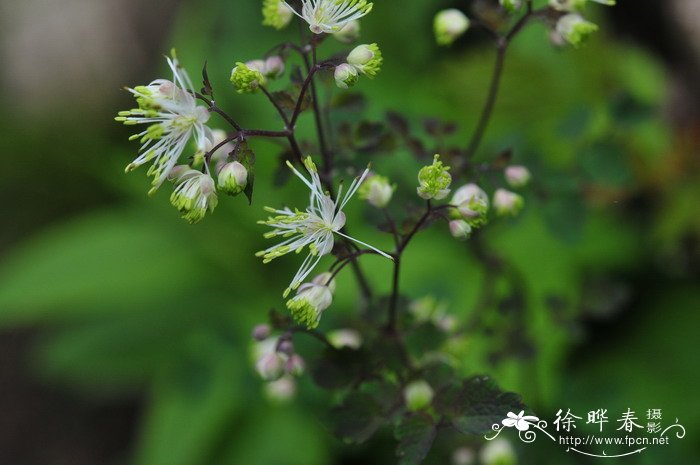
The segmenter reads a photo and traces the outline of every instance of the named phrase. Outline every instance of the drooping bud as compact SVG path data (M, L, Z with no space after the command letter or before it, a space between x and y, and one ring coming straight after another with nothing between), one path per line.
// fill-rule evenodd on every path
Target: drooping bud
M580 15L576 13L570 13L560 18L557 23L556 28L557 33L561 35L564 39L574 47L577 48L584 44L588 40L590 36L598 30L598 26L595 24L586 20Z
M339 330L333 331L327 334L327 337L332 346L337 349L348 348L355 350L357 350L363 345L363 340L360 333L351 329L341 329Z
M358 191L358 194L361 199L366 201L376 208L385 208L391 200L395 189L386 177L374 174L371 174L360 187Z
M321 286L325 286L329 289L332 294L335 293L336 287L336 282L334 277L332 273L328 272L323 272L316 276L312 281L313 284Z
M499 189L495 192L493 201L495 212L500 216L516 216L524 206L524 200L522 196L504 189Z
M592 1L596 3L608 6L613 6L616 4L616 0L549 0L549 6L554 9L558 11L568 12L572 12L577 11L583 9L588 1Z
M504 173L506 180L511 187L515 188L519 188L523 187L527 185L531 179L531 174L529 170L524 166L518 165L514 165L506 168Z
M418 380L410 383L405 387L403 393L407 408L411 411L419 411L429 406L433 400L434 392L430 385L424 380Z
M252 338L257 341L262 341L268 338L271 333L271 329L269 325L265 324L260 324L255 326L252 332Z
M355 67L360 72L370 78L374 78L379 72L383 63L383 57L381 51L376 43L371 44L364 44L357 47L348 55L347 62Z
M433 164L422 168L418 173L419 186L416 191L420 197L427 200L432 199L440 200L446 197L450 191L449 187L453 178L449 173L450 167L445 165L439 160L440 155L435 154Z
M499 0L500 3L503 8L510 13L512 13L518 10L522 7L522 0Z
M248 171L238 160L230 163L225 164L219 172L218 177L218 187L227 194L234 196L239 194L247 187Z
M347 89L355 85L359 78L357 69L353 66L347 63L344 63L337 66L335 70L334 75L335 81L337 86L342 89Z
M287 301L287 307L291 312L294 319L299 323L305 325L310 329L314 329L318 326L322 313L332 304L332 293L328 286L311 283L304 283L298 288L296 296Z
M473 183L469 183L459 188L455 193L450 204L458 208L450 213L454 219L463 219L473 228L479 228L487 223L487 217L489 206L489 199L487 194L477 185Z
M256 370L263 380L268 381L273 381L279 379L284 374L285 364L284 358L279 353L274 352L263 355L256 364Z
M276 79L280 77L284 74L285 68L285 63L281 56L274 55L267 58L264 63L264 68L263 72L264 76L270 79Z
M190 169L186 171L176 180L177 186L171 196L170 200L172 205L176 207L183 215L182 217L192 224L199 222L203 219L207 211L213 212L218 202L215 183L209 174Z
M466 15L459 10L455 9L447 9L439 12L435 17L434 22L434 28L437 44L446 46L450 45L467 31L470 25L470 21Z
M453 237L459 240L465 240L469 238L472 232L472 227L465 221L461 219L457 219L449 222L450 231Z
M263 0L263 6L262 10L263 18L263 25L273 27L278 30L282 29L288 25L293 18L294 14L290 7L282 0Z
M349 44L354 42L359 39L360 35L361 28L359 20L354 20L347 23L339 32L333 33L333 37L340 42L345 44Z
M288 356L292 355L294 352L294 346L293 342L289 339L282 339L282 340L278 342L276 350L280 353L284 354Z
M517 458L510 442L504 439L496 439L489 442L482 448L480 455L481 462L485 465L517 465Z
M232 71L230 80L236 89L238 93L252 93L257 91L261 85L265 85L266 81L261 71L257 68L260 64L255 64L255 62L251 62L252 68L244 63L238 62Z

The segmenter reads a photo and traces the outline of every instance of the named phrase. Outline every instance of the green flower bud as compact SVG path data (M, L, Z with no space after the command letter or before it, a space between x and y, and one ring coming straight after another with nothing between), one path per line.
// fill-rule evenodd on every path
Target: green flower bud
M340 31L333 33L333 37L340 42L345 44L349 44L354 42L359 39L360 35L361 28L359 20L354 20L347 23Z
M218 186L223 192L233 196L240 194L247 187L248 171L240 162L235 161L230 163L225 164L218 174Z
M480 455L481 462L485 465L517 465L517 458L510 442L504 439L496 439L489 442L482 448Z
M418 173L419 186L416 191L420 197L427 200L432 199L440 200L446 197L450 191L449 187L453 178L449 173L450 167L446 166L439 160L440 156L436 154L432 165L423 167Z
M294 13L290 7L282 0L263 0L263 6L262 10L263 18L263 25L273 27L278 30L282 29L290 23L294 15Z
M337 66L335 70L334 76L336 84L339 88L343 89L347 89L355 85L359 78L357 69L353 66L347 63L344 63Z
M449 225L450 231L453 237L459 240L465 240L469 238L472 232L472 227L465 221L460 219L450 221Z
M515 11L520 9L522 5L522 0L499 0L500 3L503 8L507 11L511 13L515 12Z
M434 396L434 392L430 385L424 380L418 380L410 383L405 387L403 393L407 408L411 411L418 411L427 408L431 403Z
M318 326L322 313L332 304L332 292L328 286L309 283L305 283L298 288L297 295L291 299L287 301L287 307L291 312L294 320L310 329L314 329Z
M435 16L434 23L434 30L437 43L444 46L451 45L454 41L465 33L469 29L470 21L466 15L459 10L455 9L447 9L440 12Z
M389 181L386 177L374 174L371 174L360 187L358 191L358 195L362 200L366 200L371 205L377 208L385 208L391 200L395 187L391 185Z
M473 228L479 228L487 223L487 217L489 206L489 200L488 196L480 187L473 183L469 183L459 188L455 193L450 204L458 208L451 211L451 216L455 219L463 219Z
M559 19L556 26L556 32L560 35L569 43L574 47L577 48L584 44L588 40L590 36L598 30L598 26L595 24L586 20L580 15L575 13L571 13L564 16Z
M266 80L260 70L255 68L250 67L244 63L238 62L232 71L230 80L236 89L238 93L252 93L257 91L260 86L265 85ZM256 66L254 63L250 63Z
M373 43L374 44L364 44L357 47L348 55L347 62L355 67L357 70L370 78L374 78L379 72L383 63L383 59L382 54L377 44Z
M516 216L524 206L524 199L519 195L504 189L499 189L495 192L493 202L497 215L502 216Z
M526 167L518 165L513 165L515 166L510 166L505 169L504 173L506 180L511 187L516 188L521 188L526 186L530 182L531 178L531 173Z

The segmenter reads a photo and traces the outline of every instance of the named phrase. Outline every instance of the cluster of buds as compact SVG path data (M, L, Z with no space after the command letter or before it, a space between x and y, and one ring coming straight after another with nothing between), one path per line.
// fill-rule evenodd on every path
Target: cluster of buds
M287 307L296 321L310 329L315 329L318 325L323 312L332 304L333 294L335 292L336 284L331 273L326 272L317 276L310 282L302 284L298 287L296 296L287 301Z
M235 67L232 70L230 80L238 93L254 93L261 87L266 85L268 79L276 79L282 76L285 70L285 64L283 59L279 56L272 56L264 60L260 59L250 61L246 63L237 62Z
M469 183L456 190L450 202L452 209L450 213L452 218L450 222L450 230L454 238L465 240L469 238L474 229L484 226L488 221L488 213L490 205L488 196L483 189L473 183Z
M358 80L360 74L364 75L372 79L380 72L383 61L383 57L381 51L376 43L360 45L353 49L347 57L346 62L341 64L336 67L334 75L336 84L339 88L346 89L353 86Z
M264 323L255 327L252 332L253 344L251 352L257 373L263 380L268 382L265 391L269 398L281 401L290 399L296 391L296 383L294 378L302 375L305 370L305 363L303 358L295 352L294 345L289 334L278 337L272 335L271 328Z
M438 200L445 198L450 192L450 186L452 181L452 177L449 173L450 167L443 164L440 160L440 155L435 154L432 165L426 166L420 169L418 176L419 186L417 189L418 196L427 200L433 199Z

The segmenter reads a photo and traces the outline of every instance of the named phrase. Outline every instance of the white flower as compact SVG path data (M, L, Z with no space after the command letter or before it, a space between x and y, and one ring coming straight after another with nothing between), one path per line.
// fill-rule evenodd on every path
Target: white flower
M531 174L529 170L524 166L518 165L512 165L514 166L509 166L505 169L504 173L506 180L511 187L518 188L523 187L527 185L531 179Z
M305 247L309 248L309 253L284 293L285 297L302 283L323 257L331 252L334 244L334 236L337 235L356 242L390 259L391 256L371 246L340 232L346 223L346 215L342 210L357 190L370 170L365 170L362 175L354 180L344 195L341 186L338 192L337 200L333 200L324 190L315 165L309 156L303 163L311 176L310 180L305 177L288 162L287 164L294 173L310 190L310 204L304 212L287 208L280 210L266 208L266 210L277 215L259 223L274 228L264 236L268 238L282 237L284 240L280 243L256 254L266 263L292 252L300 253Z
M489 199L487 194L477 185L473 183L469 183L457 189L450 203L458 209L453 214L454 219L463 219L473 228L477 228L483 226L486 222L486 218L489 207Z
M502 421L502 424L507 427L514 427L520 431L528 431L531 423L535 423L539 421L539 418L534 416L525 416L523 411L516 415L512 412L507 413L507 418Z
M450 45L470 28L470 21L466 15L459 10L453 8L441 11L434 17L434 31L438 45Z
M213 211L218 202L215 183L211 176L208 172L204 173L190 168L177 178L176 182L177 186L171 196L171 203L183 214L183 218L187 220L192 224L196 223L203 219L207 211Z
M373 4L369 3L365 0L302 0L302 5L301 14L297 13L294 9L294 13L308 23L311 31L316 34L327 33L332 34L340 31L345 25L366 15L372 10Z
M291 312L294 320L310 329L316 328L318 325L323 312L332 305L332 293L329 287L322 284L306 283L301 285L298 289L297 295L287 302L287 307Z
M334 74L334 78L337 86L342 89L347 89L355 84L358 80L358 71L354 66L347 63L342 63L336 67Z
M385 208L391 200L395 189L386 177L374 174L369 176L367 180L362 185L359 190L359 195L361 199L366 200L373 206L377 208Z
M166 179L172 169L177 163L188 143L193 136L199 151L204 152L210 143L211 130L204 125L210 117L208 109L198 105L193 93L194 88L187 73L174 57L166 58L174 76L172 81L161 79L155 80L151 84L128 89L136 98L140 108L120 112L116 120L128 125L149 124L148 128L140 133L133 135L130 140L140 139L142 144L139 155L125 170L129 172L146 163L154 161L147 174L154 177L150 194L154 193Z
M469 238L472 232L472 227L465 221L460 219L449 221L449 228L451 233L454 238L461 240L465 240Z
M497 215L502 216L516 216L524 206L524 200L522 196L504 189L498 189L495 193L493 202Z

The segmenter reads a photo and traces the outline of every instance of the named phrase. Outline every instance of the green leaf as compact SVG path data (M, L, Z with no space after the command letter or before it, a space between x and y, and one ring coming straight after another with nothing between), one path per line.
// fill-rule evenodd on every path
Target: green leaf
M492 424L499 423L506 417L508 412L517 412L527 409L522 403L519 395L501 391L493 380L485 376L478 376L463 381L459 389L448 388L442 394L451 400L453 404L453 412L452 424L459 431L466 434L481 435L491 431Z
M0 325L24 323L86 315L95 316L97 311L118 312L136 311L152 306L162 295L171 295L174 289L186 293L203 285L207 272L195 249L188 247L187 227L183 225L182 229L166 227L168 223L154 222L125 210L119 210L109 214L99 214L75 220L70 224L52 229L41 235L26 242L5 259L0 267Z
M346 397L342 404L332 409L329 418L331 424L335 435L345 441L355 443L362 443L369 439L378 429L383 424L384 420L381 415L382 409L381 405L369 393L353 392Z
M399 443L397 447L396 453L399 458L399 465L417 465L421 464L429 452L437 433L437 429L431 417L426 414L420 413L415 413L402 418L395 428L395 436Z
M365 369L368 365L366 353L345 348L340 350L335 350L327 348L323 352L311 370L311 375L318 386L327 389L338 389L349 386L357 381L363 376Z

